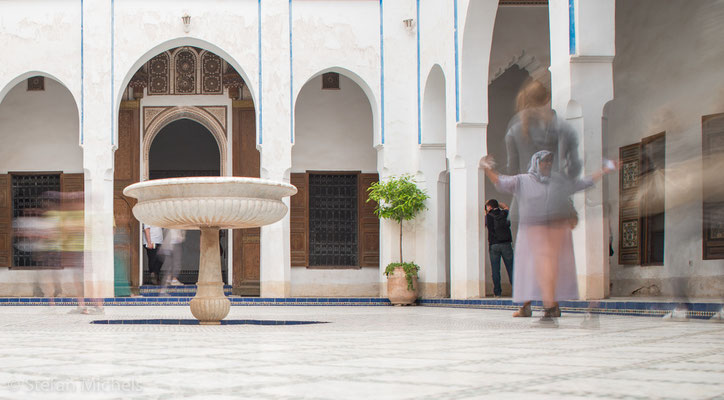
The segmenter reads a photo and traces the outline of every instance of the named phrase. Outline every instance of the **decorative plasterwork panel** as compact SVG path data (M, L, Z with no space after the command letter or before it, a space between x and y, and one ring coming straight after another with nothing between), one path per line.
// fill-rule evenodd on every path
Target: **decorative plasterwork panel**
M627 248L633 248L637 247L639 234L638 233L638 221L632 221L628 222L624 222L622 225L622 247Z
M139 69L132 80L131 87L140 87L144 86L139 80L146 79L149 95L194 95L198 94L211 95L218 95L223 94L225 88L240 88L244 86L244 81L235 69L216 54L199 48L187 46L175 48L160 54L151 59L148 63Z
M515 56L506 63L498 66L492 65L490 69L489 84L490 84L498 78L505 72L514 65L516 65L522 70L526 70L532 78L537 80L550 90L551 85L549 71L547 66L542 64L535 56L529 54L528 55L524 49L520 54Z
M174 74L174 93L179 94L197 94L197 61L195 52L193 50L186 48L182 48L174 54L174 67L172 70Z
M211 132L215 139L219 147L221 176L225 176L227 172L227 153L228 143L226 127L220 123L216 116L205 109L210 107L179 106L177 107L144 107L144 115L145 117L147 108L162 109L161 112L151 119L147 126L144 120L143 145L142 153L144 169L143 174L143 180L149 180L149 156L151 144L160 131L171 122L182 119L188 119L199 123ZM224 106L213 106L214 112L218 114L217 108L224 108L223 115L227 114Z
M164 111L169 109L173 107L167 106L156 107L152 106L143 107L143 116L144 136L151 122L160 114Z
M622 165L623 183L623 188L624 190L632 188L637 186L638 182L639 172L639 168L638 161L634 161L630 162L627 162Z
M202 106L198 108L200 108L204 110L213 116L226 131L227 129L227 106Z
M201 59L202 93L209 94L223 94L222 77L222 59L214 53L206 52L201 54Z
M500 6L532 6L530 5L547 6L548 4L548 0L500 0L499 3Z
M169 74L169 57L168 53L162 53L152 58L148 63L148 77L149 81L148 86L148 95L162 95L169 94L170 89L169 84L170 79Z

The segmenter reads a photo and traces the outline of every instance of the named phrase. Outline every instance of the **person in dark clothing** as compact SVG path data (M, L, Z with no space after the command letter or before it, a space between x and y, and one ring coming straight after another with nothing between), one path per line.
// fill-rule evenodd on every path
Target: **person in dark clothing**
M495 297L500 296L502 292L501 286L500 265L501 257L505 265L508 276L512 287L513 281L513 258L512 235L508 218L508 207L504 204L500 204L496 199L491 199L486 202L485 209L486 214L485 219L485 225L488 231L489 253L491 263Z

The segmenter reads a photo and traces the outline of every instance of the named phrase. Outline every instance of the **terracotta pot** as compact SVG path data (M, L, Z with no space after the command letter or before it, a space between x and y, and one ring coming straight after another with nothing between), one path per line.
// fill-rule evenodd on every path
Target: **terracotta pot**
M414 304L417 298L418 282L417 276L413 276L413 290L408 290L408 285L404 270L402 267L396 267L392 274L388 275L387 290L388 298L393 305L405 305Z

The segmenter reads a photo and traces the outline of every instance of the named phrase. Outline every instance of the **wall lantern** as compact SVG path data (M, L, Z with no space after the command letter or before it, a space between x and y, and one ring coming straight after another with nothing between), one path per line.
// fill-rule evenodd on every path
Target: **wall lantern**
M184 27L184 31L185 33L189 33L190 29L190 24L191 16L190 16L186 13L181 17Z
M414 19L410 18L403 20L403 23L406 29L410 30L408 31L413 31L415 27L415 23Z

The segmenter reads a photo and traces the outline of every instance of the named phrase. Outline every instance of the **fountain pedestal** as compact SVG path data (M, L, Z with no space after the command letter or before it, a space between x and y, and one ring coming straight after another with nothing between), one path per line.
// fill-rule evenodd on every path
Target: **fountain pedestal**
M196 294L190 302L190 308L192 313L200 322L200 324L219 324L221 319L225 318L228 314L230 309L230 302L224 294L223 287L223 280L221 275L219 245L219 228L201 228L201 245L199 271Z
M294 186L284 183L255 178L223 177L194 177L153 180L133 184L124 189L124 195L138 199L138 203L133 207L134 216L139 220L149 225L173 229L201 229L201 245L197 293L190 303L191 313L203 324L219 324L222 319L228 315L230 308L230 302L224 294L219 249L219 229L240 229L264 226L279 221L287 213L287 206L280 200L284 197L294 195L297 191Z

